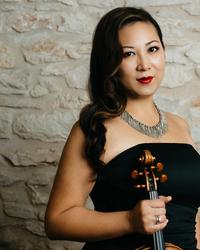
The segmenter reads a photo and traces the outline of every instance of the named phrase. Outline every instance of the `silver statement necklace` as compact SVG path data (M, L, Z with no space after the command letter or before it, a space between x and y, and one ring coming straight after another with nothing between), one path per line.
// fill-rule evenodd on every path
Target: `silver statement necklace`
M156 125L152 126L148 126L138 121L133 117L126 111L125 111L121 114L121 118L126 122L132 127L138 131L146 135L154 138L158 138L160 137L168 131L168 126L166 118L163 112L158 108L156 104L154 104L156 108L159 115L159 121Z

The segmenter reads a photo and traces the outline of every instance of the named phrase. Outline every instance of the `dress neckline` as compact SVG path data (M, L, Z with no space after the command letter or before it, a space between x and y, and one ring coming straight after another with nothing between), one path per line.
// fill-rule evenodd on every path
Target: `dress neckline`
M138 149L136 148L147 145L150 146L148 145L158 146L159 144L159 146L163 145L162 146L166 145L170 146L168 145L184 146L189 147L194 150L198 153L196 149L194 148L192 144L187 143L183 143L167 142L151 142L149 143L140 143L132 146L124 150L115 156L110 160L106 163L105 163L103 167L107 168L107 166L109 166L113 162L124 155L125 154L134 149Z

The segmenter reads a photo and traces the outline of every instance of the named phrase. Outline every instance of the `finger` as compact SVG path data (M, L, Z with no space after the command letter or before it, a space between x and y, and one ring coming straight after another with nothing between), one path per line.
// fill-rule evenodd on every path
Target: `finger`
M166 226L168 222L168 219L165 220L165 221L158 224L154 224L156 223L152 224L150 231L148 232L153 233L154 233L160 230L163 230Z
M161 199L157 199L155 200L151 200L150 205L152 208L165 208L165 202Z
M167 219L165 215L166 214L162 215L157 215L153 216L152 222L153 221L152 223L155 224L159 224L164 223Z
M165 203L167 203L171 201L172 200L172 196L159 196L159 200L160 199Z
M166 213L166 209L164 208L153 208L152 212L154 216L159 215L165 215Z
M165 204L171 201L172 199L172 197L170 196L159 196L159 199L151 200L150 203L151 201L151 206L156 208L157 207L165 207Z
M167 218L164 222L156 224L155 223L153 227L154 231L155 232L161 230L165 228L168 222L168 220Z

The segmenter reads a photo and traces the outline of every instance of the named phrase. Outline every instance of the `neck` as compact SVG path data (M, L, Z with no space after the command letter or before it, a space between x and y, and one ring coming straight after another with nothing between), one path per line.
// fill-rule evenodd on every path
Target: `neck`
M146 111L154 111L155 105L154 106L154 101L152 97L147 98L129 99L128 99L126 108L128 112L129 111L133 111L134 113L138 111L141 112L141 110Z
M128 99L126 109L135 119L141 122L150 126L152 126L158 123L159 119L159 115L157 110L155 107L153 98L151 97L152 98L134 99Z

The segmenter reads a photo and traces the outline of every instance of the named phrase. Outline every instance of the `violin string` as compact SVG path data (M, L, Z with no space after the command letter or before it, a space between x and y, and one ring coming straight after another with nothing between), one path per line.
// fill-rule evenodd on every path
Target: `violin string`
M160 250L164 249L164 244L162 231L160 230L158 231L153 234L154 248L156 250ZM157 191L151 191L150 193L150 197L151 201L153 198L154 200L158 198L158 194Z

